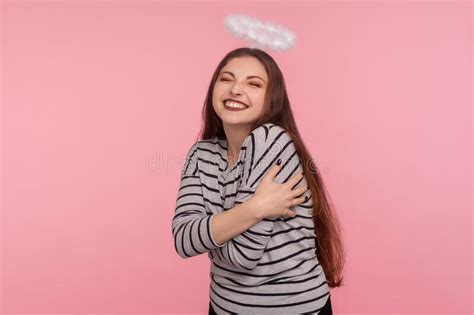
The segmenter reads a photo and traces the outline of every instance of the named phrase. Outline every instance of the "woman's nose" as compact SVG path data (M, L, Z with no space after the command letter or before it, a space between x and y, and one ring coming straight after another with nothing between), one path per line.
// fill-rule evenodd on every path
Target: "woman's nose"
M231 88L231 92L234 94L241 94L241 89L240 84L234 84Z

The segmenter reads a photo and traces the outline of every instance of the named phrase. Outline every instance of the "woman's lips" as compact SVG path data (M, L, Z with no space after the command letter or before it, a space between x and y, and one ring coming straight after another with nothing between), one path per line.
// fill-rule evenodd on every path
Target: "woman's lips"
M232 111L242 111L247 109L247 107L243 108L239 108L229 107L225 105L224 104L224 108L227 110Z
M248 108L248 106L247 105L240 102L234 102L237 103L241 104L245 107L244 108L240 108L232 107L226 105L227 101L225 102L224 103L224 108L230 111L242 111Z

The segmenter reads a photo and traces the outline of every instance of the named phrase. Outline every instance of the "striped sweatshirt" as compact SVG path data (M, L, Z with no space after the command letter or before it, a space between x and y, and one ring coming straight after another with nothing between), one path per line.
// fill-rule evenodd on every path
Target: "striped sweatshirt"
M209 297L212 306L218 314L317 314L329 298L330 292L323 269L316 256L315 233L312 215L313 198L290 209L296 212L296 217L265 218L234 238L222 244L217 244L212 236L211 221L215 215L230 209L251 198L262 179L278 159L282 159L282 167L273 182L285 183L293 176L304 171L291 136L281 127L272 123L267 123L253 130L245 139L242 145L237 162L231 166L227 163L227 141L223 136L197 141L188 151L182 171L174 216L172 220L172 230L176 251L181 257L186 258L206 253L211 260ZM307 182L304 176L293 188L305 186ZM311 190L307 190L303 195L311 197Z

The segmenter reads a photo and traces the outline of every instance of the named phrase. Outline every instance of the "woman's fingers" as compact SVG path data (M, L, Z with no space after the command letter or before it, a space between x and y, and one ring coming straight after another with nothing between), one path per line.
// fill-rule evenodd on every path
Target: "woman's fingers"
M291 189L300 181L303 176L303 174L302 173L298 173L290 178L284 185L287 185Z
M276 164L274 164L274 166L266 173L262 179L262 181L273 181L273 180L277 174L279 172L281 168L281 163L280 165Z
M303 173L298 173L289 179L284 185L286 185L291 191L291 198L293 198L290 202L290 208L289 208L285 209L284 215L288 217L296 217L296 212L290 209L291 207L296 206L307 201L309 197L310 196L303 196L304 193L308 190L309 190L309 186L307 185L293 189L292 188L300 182L303 177Z
M293 197L293 198L301 195L306 192L309 188L306 184L305 186L300 187L295 189L291 191L291 197Z
M284 216L291 217L295 217L296 215L297 214L293 211L289 209L286 209L284 215Z
M291 202L291 206L296 206L306 201L307 200L305 196L301 196L303 197L294 198Z

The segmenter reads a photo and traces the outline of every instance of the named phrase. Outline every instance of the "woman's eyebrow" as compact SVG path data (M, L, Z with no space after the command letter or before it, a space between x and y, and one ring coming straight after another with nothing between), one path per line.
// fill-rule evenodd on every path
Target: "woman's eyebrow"
M247 76L247 79L256 78L260 79L261 80L266 83L266 81L260 77L258 76L253 75L251 76ZM235 77L233 73L229 71L224 71L222 72L221 73L221 74L226 73L230 74L233 77Z

